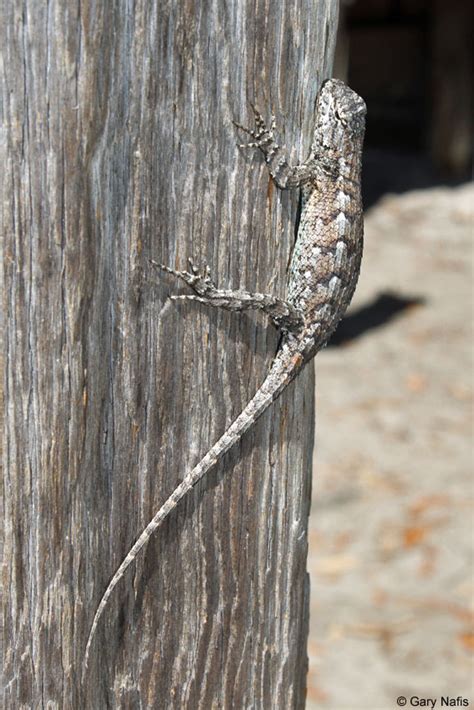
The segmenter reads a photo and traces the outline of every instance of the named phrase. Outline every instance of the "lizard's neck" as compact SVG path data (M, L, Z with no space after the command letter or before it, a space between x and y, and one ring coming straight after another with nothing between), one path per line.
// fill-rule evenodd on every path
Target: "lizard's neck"
M339 123L328 122L316 127L311 148L311 155L319 169L334 179L339 177L348 178L355 181L360 179L361 169L361 161L364 133L362 129L355 133L345 128Z

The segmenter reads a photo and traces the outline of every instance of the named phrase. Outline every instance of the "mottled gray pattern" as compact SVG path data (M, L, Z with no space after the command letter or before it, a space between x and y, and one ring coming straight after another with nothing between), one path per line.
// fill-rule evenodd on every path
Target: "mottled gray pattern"
M269 130L259 112L255 110L256 126L254 131L235 124L253 137L253 141L242 147L257 147L263 152L271 176L279 188L303 187L303 206L297 238L289 270L288 293L286 302L271 295L217 289L207 269L203 276L191 261L191 271L176 272L166 266L162 269L181 278L195 291L196 295L173 297L192 299L214 306L236 311L255 309L263 311L283 333L282 343L265 381L242 412L200 462L184 479L162 506L137 540L109 583L95 614L85 651L84 671L87 665L90 648L98 622L114 589L129 566L157 528L183 497L202 477L242 436L294 378L302 368L324 345L344 313L352 297L359 273L363 240L362 205L360 191L361 154L364 134L366 109L363 100L340 81L330 80L323 85L317 98L315 126L310 154L305 162L297 166L289 166L283 149L274 140L275 122L273 118Z

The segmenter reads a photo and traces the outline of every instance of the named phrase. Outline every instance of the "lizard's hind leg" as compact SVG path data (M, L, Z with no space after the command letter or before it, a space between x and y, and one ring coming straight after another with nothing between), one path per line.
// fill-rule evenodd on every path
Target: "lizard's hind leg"
M153 265L179 278L192 288L196 295L183 295L171 296L171 300L191 300L232 311L240 312L247 310L260 310L268 316L277 328L287 331L297 332L303 324L303 316L292 304L271 295L259 293L252 293L240 290L230 290L218 289L211 277L209 268L207 264L203 275L190 258L188 259L191 271L176 271L166 266L150 261Z

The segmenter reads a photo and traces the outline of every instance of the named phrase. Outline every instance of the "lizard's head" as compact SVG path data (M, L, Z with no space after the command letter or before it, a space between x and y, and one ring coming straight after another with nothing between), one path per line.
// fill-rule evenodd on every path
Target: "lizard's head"
M355 137L359 135L363 136L365 125L366 105L362 98L341 81L334 79L328 79L322 86L318 94L316 104L318 129L323 131L328 126L331 133L337 127L351 134Z

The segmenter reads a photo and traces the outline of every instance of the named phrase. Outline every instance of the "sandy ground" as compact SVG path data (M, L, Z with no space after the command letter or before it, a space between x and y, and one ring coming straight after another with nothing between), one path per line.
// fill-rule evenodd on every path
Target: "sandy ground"
M447 696L463 707L459 695L474 707L473 670L473 496L472 397L473 380L472 337L472 256L474 187L468 184L457 188L435 187L382 196L366 213L366 247L360 284L349 317L337 334L338 347L329 347L317 357L317 418L312 510L310 524L311 619L307 708L390 710L397 707L397 698L404 695L407 707L434 707L419 700L437 699L436 709Z

